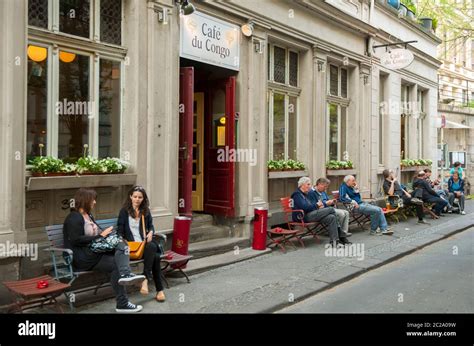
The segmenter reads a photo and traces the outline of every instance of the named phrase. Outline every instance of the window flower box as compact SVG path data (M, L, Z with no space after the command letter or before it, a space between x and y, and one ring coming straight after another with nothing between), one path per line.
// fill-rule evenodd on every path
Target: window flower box
M401 161L400 166L401 171L406 172L423 170L430 167L432 164L432 160L428 159L405 159Z
M137 178L137 174L123 173L125 174L91 174L67 176L58 176L28 177L26 181L26 190L29 191L49 190L68 189L73 189L84 187L88 187L92 188L110 186L114 186L135 185Z
M34 177L70 176L71 175L89 175L112 174L124 174L129 164L117 158L111 158L99 159L86 156L81 157L74 163L65 163L60 159L48 156L46 157L41 156L34 158L31 162L31 175Z
M271 160L267 161L267 169L268 167L269 174L275 172L304 172L306 168L304 163L294 160L290 159L288 160Z
M309 173L305 170L295 170L289 171L291 170L287 170L285 171L282 170L278 171L269 171L268 174L268 178L271 179L277 179L294 178L298 178L309 175L307 174Z
M327 169L326 171L326 175L329 176L341 176L352 175L356 175L356 169Z

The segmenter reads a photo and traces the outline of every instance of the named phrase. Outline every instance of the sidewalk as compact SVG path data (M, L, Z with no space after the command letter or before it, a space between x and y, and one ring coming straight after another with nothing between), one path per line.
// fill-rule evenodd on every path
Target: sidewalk
M145 306L141 313L244 313L271 312L291 305L316 293L330 288L372 269L404 256L420 248L456 233L474 226L474 201L466 201L466 215L449 214L438 220L427 219L431 226L416 225L416 217L410 217L408 221L392 224L394 236L370 236L367 231L354 231L350 241L364 246L364 257L362 261L354 257L330 257L325 255L325 245L329 240L324 236L320 244L309 238L305 240L306 247L290 250L285 255L276 249L271 253L252 259L191 276L191 283L187 284L185 280L180 278L170 278L170 289L165 290L167 301L161 304L154 301L154 295L145 296L135 293L130 295L131 302ZM76 310L80 313L115 313L115 299L109 299L101 302L80 307Z

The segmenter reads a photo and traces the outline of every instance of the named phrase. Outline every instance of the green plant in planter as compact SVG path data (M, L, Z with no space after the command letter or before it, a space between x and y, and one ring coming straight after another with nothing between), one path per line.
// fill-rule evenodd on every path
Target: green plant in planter
M30 162L33 166L31 169L32 172L45 174L50 173L58 173L63 172L65 166L62 160L49 156L40 156L36 157Z
M267 161L267 167L269 171L290 170L303 170L305 169L305 165L301 162L296 160L290 159L288 160L271 160Z
M88 173L106 173L107 170L106 167L103 167L99 159L94 158L89 156L85 156L78 159L77 164L76 162L77 167L77 171L79 174Z
M431 166L432 162L432 160L428 159L402 159L400 163L402 167L406 167L423 166Z
M401 3L405 5L409 10L415 14L416 14L416 7L412 0L402 0Z
M100 164L102 165L102 170L103 172L105 167L105 173L124 173L128 166L128 163L120 159L107 157L107 158L100 160Z
M349 160L347 161L346 161L331 160L326 163L326 168L331 170L344 169L352 169L353 167L353 162Z

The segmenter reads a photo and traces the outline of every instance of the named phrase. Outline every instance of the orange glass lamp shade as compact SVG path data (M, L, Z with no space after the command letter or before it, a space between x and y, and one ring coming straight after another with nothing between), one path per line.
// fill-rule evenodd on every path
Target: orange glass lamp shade
M32 60L36 62L40 62L45 60L47 57L47 50L46 48L32 45L29 45L27 51L28 57Z
M59 56L60 60L65 63L69 63L75 60L76 54L63 51L60 51Z

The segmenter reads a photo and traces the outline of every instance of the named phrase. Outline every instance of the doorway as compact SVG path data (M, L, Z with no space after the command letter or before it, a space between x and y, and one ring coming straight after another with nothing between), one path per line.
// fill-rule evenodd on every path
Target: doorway
M216 215L229 216L234 216L235 202L235 163L230 160L223 154L235 149L235 90L236 72L218 67L181 58L180 85L180 119L179 144L180 148L179 163L179 214L190 215L194 212L203 212Z
M204 92L198 92L194 93L193 122L193 154L192 163L193 167L192 180L192 211L204 211Z

